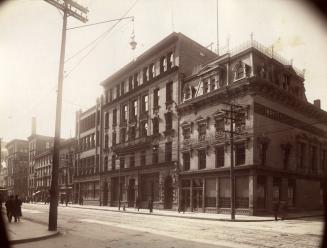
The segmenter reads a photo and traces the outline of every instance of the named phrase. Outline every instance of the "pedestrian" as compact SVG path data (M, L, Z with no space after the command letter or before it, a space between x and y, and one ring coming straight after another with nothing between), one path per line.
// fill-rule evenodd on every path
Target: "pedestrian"
M12 218L14 211L14 200L12 195L10 195L10 196L7 200L5 204L7 216L9 222L13 221L12 220Z
M180 204L180 211L184 213L183 214L185 213L185 200L186 199L182 198Z
M279 201L275 201L274 203L273 201L273 209L275 220L276 221L278 221L278 214L280 205L279 207L280 204Z
M81 194L79 201L80 205L83 205L83 196Z
M139 196L137 196L136 201L136 207L139 212L140 206L140 200Z
M287 202L285 201L283 201L281 205L281 209L280 212L281 216L281 220L285 220L287 212Z
M20 217L22 216L21 205L22 207L22 201L17 194L14 201L14 210L15 222L20 221Z
M68 195L65 199L66 201L65 200L66 206L67 208L69 201Z
M148 208L150 213L154 212L153 211L153 203L152 198L149 198L148 203Z

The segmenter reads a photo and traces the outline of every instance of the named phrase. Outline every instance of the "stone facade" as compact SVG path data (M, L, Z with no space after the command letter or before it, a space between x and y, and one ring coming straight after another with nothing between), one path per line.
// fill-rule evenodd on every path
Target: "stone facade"
M176 110L179 100L180 85L183 75L191 73L195 65L205 63L214 58L215 54L181 34L173 33L103 82L104 92L102 112L102 141L101 192L101 204L115 206L119 205L134 206L138 198L141 207L147 207L148 202L152 200L154 208L165 209L176 209L178 204L178 185L177 168L178 154L177 150L178 144L178 116Z
M278 55L270 52L258 43L252 40L238 49L222 55L216 60L202 66L194 73L184 79L181 90L182 103L177 107L180 118L180 162L179 171L181 198L189 211L229 212L231 199L230 184L231 146L229 111L231 105L235 106L233 117L235 122L233 128L235 132L233 150L235 185L235 200L236 212L253 215L272 211L273 202L277 201L287 205L289 211L321 209L321 183L327 169L326 134L327 126L324 122L327 118L327 113L306 101L303 73L298 71L289 63Z

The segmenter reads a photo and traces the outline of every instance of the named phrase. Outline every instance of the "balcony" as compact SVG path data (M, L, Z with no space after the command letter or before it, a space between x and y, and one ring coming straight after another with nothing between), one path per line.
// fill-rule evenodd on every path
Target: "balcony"
M151 144L151 137L147 136L143 136L145 137L136 138L138 139L128 141L123 143L115 144L117 145L113 146L113 151L117 153L127 152L131 152L135 150L143 149L149 147Z

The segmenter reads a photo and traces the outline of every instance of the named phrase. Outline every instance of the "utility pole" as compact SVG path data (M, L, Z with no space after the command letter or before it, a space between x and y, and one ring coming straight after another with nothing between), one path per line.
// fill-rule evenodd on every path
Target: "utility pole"
M62 101L63 75L64 70L65 50L66 37L67 23L67 17L72 16L79 20L83 22L87 22L87 17L85 16L88 12L88 9L80 5L72 0L44 0L63 12L63 19L62 36L59 68L58 79L57 97L56 110L55 133L54 141L52 165L52 175L50 193L49 223L48 226L49 231L57 231L58 199L58 181L59 159L60 136L61 128L61 121Z
M236 130L235 132L234 127L235 123L239 121L242 121L242 119L245 115L243 114L244 108L243 106L238 105L231 103L225 103L223 104L229 105L230 109L228 110L223 110L225 113L225 119L228 119L230 122L230 130L228 131L224 131L229 133L230 143L230 194L231 216L231 220L235 220L235 185L234 164L234 134L241 135L241 133Z

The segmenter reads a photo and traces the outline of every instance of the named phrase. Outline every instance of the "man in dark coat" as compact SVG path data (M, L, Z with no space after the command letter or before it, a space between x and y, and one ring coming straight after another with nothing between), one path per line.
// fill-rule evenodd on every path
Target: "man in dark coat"
M280 205L279 201L275 201L274 203L273 201L273 209L275 220L276 222L278 219L279 205Z
M152 198L149 198L148 205L149 212L152 213L153 211L153 203Z
M21 207L22 205L22 201L17 194L14 201L14 210L15 222L19 221L17 222L19 222L20 218L22 215Z
M137 196L136 201L136 207L139 212L140 206L140 200L139 196Z
M12 194L7 200L5 204L6 208L7 218L8 216L8 221L11 222L12 218L12 217L14 214L14 200Z

